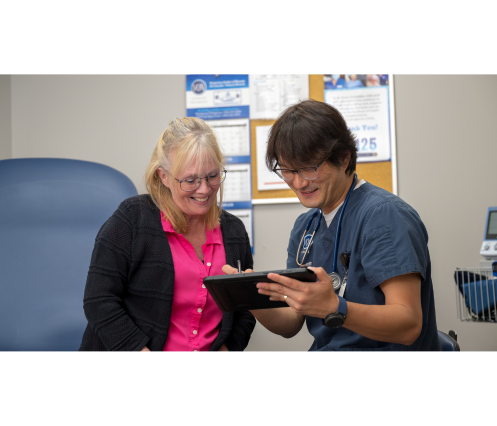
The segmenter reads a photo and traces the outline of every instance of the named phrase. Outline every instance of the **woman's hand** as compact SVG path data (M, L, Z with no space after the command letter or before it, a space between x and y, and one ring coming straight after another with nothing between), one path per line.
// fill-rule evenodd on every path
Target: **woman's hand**
M275 308L273 309L269 309L249 310L254 316L265 328L274 333L282 336L286 338L292 337L298 333L302 327L305 317L292 311L292 309L286 308ZM222 270L226 275L238 274L238 270L228 265L223 265ZM252 269L248 269L242 272L245 273L255 272ZM265 294L263 290L259 290L259 293ZM277 301L281 299L273 299ZM268 292L267 295L271 296Z
M229 265L225 265L222 267L222 271L226 274L229 275L234 274L238 274L238 270ZM255 272L251 269L247 269L247 270L241 272L244 273L250 273Z
M148 349L149 348L145 346L142 350L141 348L141 351L151 351Z
M229 351L226 345L227 344L223 344L218 351Z

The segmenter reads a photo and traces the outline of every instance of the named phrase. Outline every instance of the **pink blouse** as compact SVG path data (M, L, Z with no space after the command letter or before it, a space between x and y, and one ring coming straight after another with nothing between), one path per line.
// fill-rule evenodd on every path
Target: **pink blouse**
M220 226L211 231L207 231L207 241L202 247L204 263L198 258L193 247L183 235L176 233L171 224L161 213L162 224L170 245L175 269L174 292L170 325L164 351L208 351L218 335L223 314L214 301L203 284L203 277L223 274L221 267L226 264L226 258Z

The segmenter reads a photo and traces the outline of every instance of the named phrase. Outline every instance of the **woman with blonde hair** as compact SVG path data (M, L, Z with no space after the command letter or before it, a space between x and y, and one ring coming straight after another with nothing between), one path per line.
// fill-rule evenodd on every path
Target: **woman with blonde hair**
M158 141L145 175L146 185L149 194L140 195L124 200L98 233L90 265L84 296L84 309L88 322L79 350L180 351L228 350L245 350L255 325L255 319L249 311L221 312L203 284L203 277L223 274L221 267L226 264L235 266L240 259L243 270L254 267L249 239L243 224L238 218L222 210L222 190L225 177L224 159L213 131L204 121L196 118L177 118L171 122Z

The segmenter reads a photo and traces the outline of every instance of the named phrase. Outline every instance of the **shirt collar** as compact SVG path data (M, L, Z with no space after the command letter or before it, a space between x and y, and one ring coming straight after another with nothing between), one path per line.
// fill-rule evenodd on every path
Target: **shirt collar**
M222 235L220 225L218 225L212 230L207 230L206 235L207 233L207 244L222 244Z
M222 244L222 235L220 226L218 225L212 230L207 230L206 235L207 239L206 240L206 244ZM173 233L179 235L174 229L170 221L166 218L161 211L161 220L163 228L166 233Z
M177 234L169 220L165 217L165 216L161 211L161 220L163 228L163 231Z

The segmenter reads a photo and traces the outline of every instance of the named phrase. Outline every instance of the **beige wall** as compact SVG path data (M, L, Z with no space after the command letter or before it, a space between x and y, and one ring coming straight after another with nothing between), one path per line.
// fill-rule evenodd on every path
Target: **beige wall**
M438 326L442 330L456 329L463 350L497 350L497 324L462 323L457 320L453 271L458 266L478 266L486 209L497 204L496 180L492 175L492 163L497 153L497 143L492 126L497 114L497 76L402 76L394 76L399 195L419 212L429 231ZM12 76L11 118L5 118L0 101L0 129L4 122L12 121L12 157L64 157L100 162L120 170L131 178L140 192L145 192L142 176L158 137L171 118L185 115L185 75L149 76L26 76ZM305 210L300 204L254 205L255 269L260 270L285 267L286 247L295 218ZM305 329L296 337L288 340L274 336L258 325L249 346L248 350L307 350L313 341ZM0 100L5 90L6 81L0 76ZM0 143L5 134L0 132Z
M254 268L259 271L284 268L286 267L287 254L286 249L295 219L301 214L308 210L299 203L294 204L256 205L253 210L254 218ZM290 339L274 335L257 323L256 328L246 350L268 350L272 351L283 350L296 350L305 351L309 349L313 340L305 325L299 334Z
M0 75L0 160L4 159L8 159L12 157L11 121L11 77L8 75Z
M12 154L13 158L30 157L52 157L77 159L103 163L124 173L134 182L139 192L146 192L142 178L156 142L170 120L178 116L184 116L186 111L185 90L185 75L149 76L36 76L12 76Z
M398 170L399 196L415 208L423 220L429 233L438 328L445 331L452 329L457 330L462 349L473 350L497 350L497 324L463 323L457 320L455 285L453 278L455 267L478 267L480 258L479 252L483 237L487 207L497 206L497 177L495 173L495 161L497 157L497 135L495 128L497 113L497 76L460 76L456 75L394 76Z

